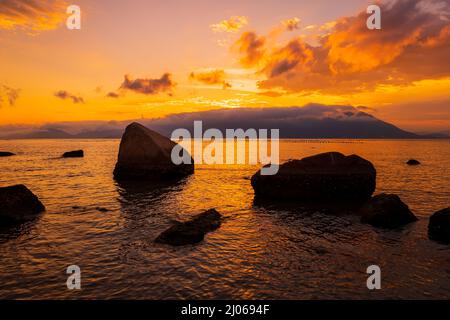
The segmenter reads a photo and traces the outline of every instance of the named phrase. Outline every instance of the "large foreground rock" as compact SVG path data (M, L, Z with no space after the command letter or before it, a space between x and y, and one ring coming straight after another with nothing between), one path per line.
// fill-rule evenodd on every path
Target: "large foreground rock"
M84 151L82 150L77 150L73 151L66 152L61 156L64 158L80 158L84 157Z
M137 123L132 123L126 129L121 141L117 163L114 170L114 179L119 180L161 180L184 177L194 172L194 165L191 157L191 164L183 164L177 165L172 162L171 155L172 149L177 144L168 138Z
M393 229L412 222L417 221L417 219L406 204L402 202L398 196L394 194L378 194L371 199L360 209L361 217L361 222L370 224L376 227L382 228Z
M0 220L10 222L20 222L34 218L38 214L45 211L45 207L35 195L24 185L17 185L13 186L5 187L0 188Z
M0 157L6 157L13 156L16 154L9 152L4 152L0 151Z
M221 223L221 214L214 209L211 209L193 217L191 220L182 223L178 222L158 236L154 242L168 244L176 246L200 243L203 240L206 233L213 231L220 227Z
M448 243L450 243L450 206L449 208L443 209L435 213L430 217L429 222L428 231L430 239L436 240Z
M281 165L277 174L264 176L259 170L251 179L251 183L254 189L256 198L263 200L289 200L318 203L331 202L363 202L369 198L373 194L376 184L376 171L373 165L368 161L356 155L346 156L337 152L329 152L297 160L291 160Z

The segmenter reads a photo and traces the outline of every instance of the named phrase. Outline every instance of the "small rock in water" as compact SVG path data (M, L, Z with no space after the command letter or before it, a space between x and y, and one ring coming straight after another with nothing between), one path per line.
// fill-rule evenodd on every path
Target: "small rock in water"
M8 157L13 156L16 154L9 152L4 152L0 151L0 157Z
M66 152L61 156L64 158L80 158L84 157L84 151L82 150L76 150L74 151Z
M328 250L326 248L322 247L318 247L314 249L313 249L316 253L320 255L324 255L328 253Z
M36 195L34 195L25 185L14 185L0 188L0 220L10 222L20 222L32 219L37 215L45 210L45 208Z
M447 243L450 243L450 206L437 212L432 215L429 220L428 233L430 239L440 241Z
M419 165L421 164L418 160L412 159L411 159L407 161L407 165Z
M360 210L361 215L361 222L370 224L376 227L382 228L393 229L397 228L401 226L418 220L406 204L402 202L398 196L394 194L379 194L370 199Z
M221 214L213 208L195 216L190 220L186 222L178 222L162 233L155 239L155 242L178 246L198 243L202 241L206 233L213 231L220 227L221 223Z

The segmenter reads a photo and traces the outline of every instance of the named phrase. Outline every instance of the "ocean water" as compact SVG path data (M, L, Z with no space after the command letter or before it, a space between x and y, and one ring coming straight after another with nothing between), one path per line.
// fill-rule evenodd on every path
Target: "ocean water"
M282 140L280 147L281 160L303 157L327 151L337 151L347 154L358 154L373 162L377 169L377 192L397 193L420 220L398 230L388 231L361 224L355 214L332 215L295 206L288 208L266 208L253 205L253 192L249 179L260 167L251 165L218 166L198 165L194 175L175 185L157 187L147 184L134 186L117 184L112 177L120 140L18 140L0 142L0 150L16 152L18 156L0 159L0 186L24 183L46 204L47 211L37 219L16 227L0 228L0 298L18 299L95 299L123 298L128 299L377 299L385 298L450 299L450 246L429 240L427 234L428 217L434 212L450 205L450 141L374 140ZM203 242L195 246L173 247L153 243L154 238L175 220L182 220L210 208L215 208L226 217L222 225L217 231L208 234ZM381 290L369 291L366 286L366 268L374 263L381 268ZM66 286L66 267L77 264L81 269L81 290L68 290ZM58 159L63 152L81 148L85 150L85 159ZM404 164L410 158L419 159L423 165L412 167ZM99 212L96 207L108 208L109 212Z

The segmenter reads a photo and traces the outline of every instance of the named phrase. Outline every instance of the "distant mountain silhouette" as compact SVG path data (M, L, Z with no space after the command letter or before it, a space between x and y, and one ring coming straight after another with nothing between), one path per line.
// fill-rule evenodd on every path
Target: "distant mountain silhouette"
M69 139L74 137L70 134L62 130L54 129L44 129L42 130L37 130L29 132L22 133L18 133L11 135L12 138L21 139ZM8 135L7 138L11 138Z
M438 139L449 139L450 137L450 131L443 131L441 132L423 133L419 133L421 137L425 138Z
M11 130L0 130L0 138L18 139L39 139L43 138L62 139L120 138L126 125L134 121L140 122L146 126L169 137L174 129L184 128L193 133L193 121L202 120L203 126L203 132L210 128L218 128L225 134L225 129L280 129L280 138L319 138L364 139L368 138L391 139L441 138L441 136L427 135L423 136L405 131L391 124L377 118L352 106L332 106L316 104L310 104L303 107L252 108L224 109L192 113L177 114L157 119L143 119L124 121L94 122L80 122L48 124L38 129L29 129L24 133L24 126L10 134Z

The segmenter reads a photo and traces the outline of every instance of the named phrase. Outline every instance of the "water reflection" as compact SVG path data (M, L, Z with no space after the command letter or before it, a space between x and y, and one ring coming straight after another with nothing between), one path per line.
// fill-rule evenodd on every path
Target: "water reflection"
M350 215L357 215L362 205L361 203L349 202L341 202L335 203L325 202L321 203L313 202L301 202L291 201L285 202L268 200L261 197L254 197L253 202L253 208L258 209L264 209L268 212L276 213L281 211L288 212L292 214L305 214L317 212L324 214L333 216Z
M4 221L0 221L0 244L6 242L10 240L17 239L20 237L30 235L36 227L43 213L41 213L31 219L21 223Z
M260 166L237 165L233 166L197 165L195 174L177 184L121 184L113 182L112 173L117 157L119 140L25 141L0 141L0 149L16 150L24 154L12 161L0 161L0 185L24 183L37 194L49 211L38 220L22 225L7 237L0 232L0 275L0 298L165 299L228 299L251 298L263 299L410 298L448 298L450 285L448 266L449 247L429 240L427 234L428 218L433 212L448 206L448 190L450 149L446 141L365 141L361 143L284 141L280 144L282 160L305 157L317 153L337 150L345 154L358 154L374 163L378 171L377 192L397 193L421 220L396 231L378 230L360 223L358 215L334 209L336 213L299 204L280 205L255 203L253 190L248 179L258 170ZM208 234L203 242L195 246L176 248L154 244L153 240L175 220L184 221L208 208L215 208L226 218L219 229ZM84 289L75 293L67 290L65 268L73 263L83 267ZM377 292L369 292L365 286L367 265L377 264L382 268L384 289ZM83 161L46 161L49 157L80 148L87 151ZM414 169L405 165L405 160L419 157L423 165ZM97 207L108 208L107 212L98 211Z
M176 220L178 213L176 209L177 195L182 192L189 183L191 177L187 177L179 180L151 182L153 181L138 181L116 182L116 186L118 194L118 201L120 204L120 216L123 218L120 247L120 260L124 263L129 263L137 259L144 260L146 255L153 250L153 241L159 233L165 229Z
M126 216L130 215L135 216L141 213L150 212L157 208L164 208L164 202L170 202L173 197L184 189L189 182L190 176L177 181L160 181L156 182L152 181L137 181L115 182L118 194L118 201L120 204L122 213Z

